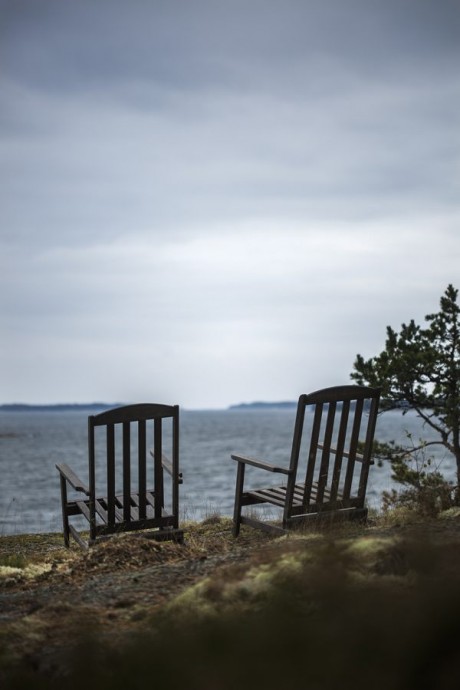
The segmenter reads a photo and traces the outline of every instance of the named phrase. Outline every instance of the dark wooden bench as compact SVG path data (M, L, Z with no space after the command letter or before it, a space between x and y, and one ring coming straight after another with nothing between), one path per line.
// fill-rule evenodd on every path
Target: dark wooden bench
M366 519L367 515L365 500L369 469L372 462L372 448L380 395L380 389L349 385L328 388L299 396L289 465L282 466L237 454L231 456L237 463L237 475L234 510L234 536L238 535L241 523L282 534L294 526L312 519L341 517ZM249 466L284 477L284 481L279 485L245 489L245 469ZM245 506L259 506L266 503L277 508L281 514L280 525L242 512Z
M89 483L84 483L66 463L56 465L60 475L61 496L64 540L67 547L71 536L82 546L86 547L100 537L133 530L153 530L151 536L160 540L172 539L183 541L183 532L179 528L179 486L182 482L182 476L179 470L179 407L157 404L140 404L120 407L88 417ZM83 516L89 522L89 541L86 541L70 521L74 516ZM171 450L171 460L163 452L165 437L164 424L169 424L169 443ZM165 508L165 470L171 477L169 503L169 508ZM68 493L70 487L75 495L69 500Z

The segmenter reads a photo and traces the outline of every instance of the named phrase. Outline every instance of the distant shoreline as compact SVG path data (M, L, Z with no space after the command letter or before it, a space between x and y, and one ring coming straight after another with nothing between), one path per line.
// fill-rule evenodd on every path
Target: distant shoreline
M241 403L232 405L227 408L231 410L238 409L291 409L297 407L297 402L291 401L269 402L257 401L250 403Z
M93 403L66 403L44 404L8 403L0 404L0 412L44 412L91 411L102 411L118 407L126 403L110 403L97 402ZM296 402L291 401L269 402L258 401L249 403L240 403L231 405L221 410L244 410L248 411L253 410L286 409L293 409L297 406Z
M19 403L5 404L0 405L0 411L13 412L49 411L67 411L90 410L105 410L120 406L122 403L115 403L111 404L95 402L97 403L88 403L74 404L70 403L54 404L39 404L41 405Z

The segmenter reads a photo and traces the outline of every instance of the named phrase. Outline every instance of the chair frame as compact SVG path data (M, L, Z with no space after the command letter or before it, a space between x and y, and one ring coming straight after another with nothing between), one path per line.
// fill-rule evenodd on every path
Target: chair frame
M289 467L284 467L265 462L258 459L237 454L230 455L237 463L237 473L233 523L233 535L238 536L241 523L279 534L284 534L290 529L311 519L345 517L352 519L367 519L368 509L364 506L370 465L372 464L372 449L381 389L350 385L322 389L299 397L297 408ZM262 470L283 475L287 478L283 486L244 491L245 472L246 466L252 466ZM266 503L283 509L282 526L242 514L242 507L252 505L259 505ZM305 481L298 482L299 460L305 419L308 406L314 407ZM362 422L364 414L368 414L362 453L358 453ZM352 493L356 482L354 475L356 462L361 463L357 493ZM332 446L336 415L340 411L336 448ZM345 467L343 487L338 487ZM325 423L321 424L326 406L327 410ZM329 466L333 457L332 478ZM369 405L369 411L363 409L367 400ZM314 480L316 470L318 481Z
M149 535L158 540L172 539L183 542L183 531L179 529L179 486L182 482L182 475L179 471L179 405L149 404L124 405L88 417L89 484L84 483L66 463L56 465L60 476L61 499L64 541L68 548L71 535L79 545L86 548L99 538L126 531L153 530ZM95 428L104 426L106 430L107 494L99 497L96 491L96 455ZM138 470L138 490L133 492L131 488L131 424L137 424ZM122 425L122 493L117 493L115 478L116 450L116 425ZM154 447L149 451L153 461L153 490L147 487L147 425L148 421L153 421ZM172 418L172 456L171 461L162 453L162 421L167 418ZM85 540L70 522L69 517L82 515L89 521L89 542ZM164 469L170 474L172 479L171 512L164 509ZM85 495L83 499L68 500L68 485L76 491Z

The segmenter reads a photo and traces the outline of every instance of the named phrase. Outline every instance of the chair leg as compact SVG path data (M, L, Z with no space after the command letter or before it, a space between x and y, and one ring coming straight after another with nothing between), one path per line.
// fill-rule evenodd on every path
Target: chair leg
M70 531L68 515L67 510L67 489L66 482L65 478L61 475L60 479L61 497L62 518L63 524L63 528L64 542L67 549L70 545Z
M243 462L238 462L237 476L235 496L234 510L233 525L233 536L236 537L239 535L241 519L242 497L244 481L245 470L245 466Z

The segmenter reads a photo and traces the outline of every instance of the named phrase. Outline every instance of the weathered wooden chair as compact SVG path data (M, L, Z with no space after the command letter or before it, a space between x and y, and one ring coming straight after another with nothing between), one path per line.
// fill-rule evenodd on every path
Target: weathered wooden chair
M380 390L358 386L349 385L322 389L308 395L301 395L298 402L289 467L278 466L250 457L234 454L230 457L238 462L234 514L234 536L239 535L240 523L282 534L291 528L310 519L344 517L365 519L367 515L365 499L380 394ZM287 478L282 486L274 485L259 489L244 490L245 466L252 466L271 473L282 474ZM242 514L242 507L268 504L282 510L282 525L277 525L256 517ZM303 456L304 463L299 462Z
M68 547L71 534L79 545L86 548L99 537L126 531L152 529L151 536L160 540L172 539L182 542L184 533L178 528L179 486L182 482L182 476L179 471L179 407L156 404L136 404L108 410L88 418L89 484L83 483L67 464L56 465L60 475L61 494L64 540ZM82 515L89 523L89 540L87 543L68 518ZM171 475L171 510L165 510L164 469ZM168 431L168 449L171 448L171 461L163 453L165 436ZM76 498L68 499L68 485L78 494ZM148 461L147 447L151 448Z

